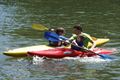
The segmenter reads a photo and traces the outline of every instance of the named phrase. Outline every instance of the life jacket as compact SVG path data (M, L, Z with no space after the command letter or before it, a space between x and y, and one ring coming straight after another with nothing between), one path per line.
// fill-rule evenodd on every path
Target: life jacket
M61 40L57 42L49 41L49 45L55 47L62 46L63 45L67 45L61 41L65 41L65 40L69 39L63 36L59 35L59 40Z

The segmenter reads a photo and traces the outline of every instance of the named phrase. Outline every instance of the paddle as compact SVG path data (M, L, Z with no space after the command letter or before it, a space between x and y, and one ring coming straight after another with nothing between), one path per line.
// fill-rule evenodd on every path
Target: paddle
M45 31L43 30L48 30L48 28L41 24L32 24L32 28L36 30Z
M96 53L90 50L89 50L82 48L82 49L91 53L99 55L102 59L113 59L113 58L107 55L103 54Z
M41 24L32 24L32 28L36 30L44 31L45 30L49 30L47 27ZM96 37L92 37L92 38L94 41L98 39Z
M92 40L96 41L97 39L97 38L92 36Z
M92 51L90 50L88 50L82 47L75 45L75 46L80 48L84 51L86 51L90 53L92 53L98 55L103 59L113 59L113 58L109 56L104 54L100 54ZM73 43L73 45L74 45L74 44Z
M46 32L45 37L46 39L54 42L54 41L58 41L56 42L60 41L59 38L58 34L57 36L56 33L52 32ZM107 55L103 54L96 53L90 50L85 49L81 47L79 48L81 48L86 51L91 52L89 53L93 53L100 56L102 59L113 59L113 58ZM76 46L78 47L80 46Z

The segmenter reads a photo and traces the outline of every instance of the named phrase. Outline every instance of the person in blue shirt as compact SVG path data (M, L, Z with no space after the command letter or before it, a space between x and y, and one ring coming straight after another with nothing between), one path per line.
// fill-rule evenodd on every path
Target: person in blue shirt
M59 36L59 41L54 41L56 42L52 41L49 41L49 45L51 46L58 47L63 45L67 45L65 41L69 39L64 36L65 32L65 29L61 27L58 28L53 31Z
M86 48L84 46L83 39L84 41L84 37L80 35L78 35L75 40L72 41L71 45L71 49L79 51L83 49L81 48Z
M69 41L71 41L72 43L72 40L74 44L75 43L74 45L71 45L71 48L75 50L81 50L80 47L86 49L93 50L96 45L96 43L95 42L89 34L85 33L82 31L82 27L79 25L77 25L73 27L74 33L74 34L70 39L69 37ZM92 44L92 45L89 49L88 43L91 42ZM78 48L77 49L77 47L78 47Z

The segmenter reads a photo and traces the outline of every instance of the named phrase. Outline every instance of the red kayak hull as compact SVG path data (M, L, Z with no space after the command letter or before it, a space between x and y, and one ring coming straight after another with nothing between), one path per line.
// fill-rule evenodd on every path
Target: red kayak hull
M77 57L75 56L85 57L86 56L91 57L97 55L95 53L91 53L79 51L74 50L67 48L56 48L52 49L45 50L35 51L29 51L28 54L30 56L37 56L41 57L54 58L58 58L71 57ZM104 49L98 48L96 48L92 51L95 52L96 52L100 54L112 54L112 51Z

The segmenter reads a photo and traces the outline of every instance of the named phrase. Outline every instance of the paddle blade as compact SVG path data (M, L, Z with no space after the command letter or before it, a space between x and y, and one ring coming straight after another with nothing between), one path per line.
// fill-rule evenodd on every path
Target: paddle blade
M103 59L113 59L113 58L107 55L103 54L97 54Z
M96 37L92 37L92 38L95 42L97 39Z
M114 59L108 55L97 53L94 52L90 50L85 50L91 53L93 53L99 56L103 59Z
M48 41L57 42L61 41L59 40L59 36L54 32L46 32L45 31L44 36Z
M43 25L39 24L33 24L32 27L33 29L43 31L44 30L48 30L48 28Z

